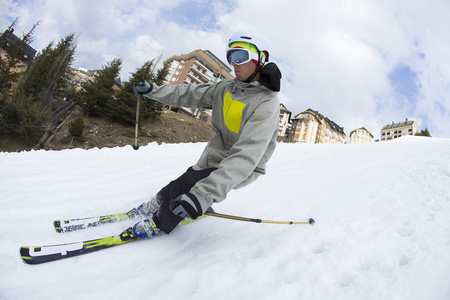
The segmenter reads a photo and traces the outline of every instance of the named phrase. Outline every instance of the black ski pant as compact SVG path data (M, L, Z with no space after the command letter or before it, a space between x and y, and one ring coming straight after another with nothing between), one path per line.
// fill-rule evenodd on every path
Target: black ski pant
M197 171L190 167L179 177L171 182L160 190L157 195L156 198L160 205L157 213L155 214L158 216L164 216L168 224L167 225L162 223L156 217L155 220L160 229L166 233L170 233L181 220L171 212L169 207L171 201L179 197L180 195L188 193L195 184L199 181L209 176L211 172L212 172L218 168L210 168Z

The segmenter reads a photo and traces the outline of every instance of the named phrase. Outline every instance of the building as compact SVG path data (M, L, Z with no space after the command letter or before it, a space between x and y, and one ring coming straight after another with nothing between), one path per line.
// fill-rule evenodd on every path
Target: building
M226 79L232 79L231 69L212 53L208 50L196 50L188 54L184 54L177 56L172 56L163 63L169 66L169 72L164 81L164 83L173 85L182 84L190 84L213 83ZM205 112L201 110L194 111L189 108L181 108L169 107L169 110L173 110L178 112L197 116L202 114L202 118L205 119Z
M82 84L86 82L90 79L93 79L96 75L100 74L98 70L91 71L80 67L78 70L72 68L71 70L73 75L71 80L74 85L75 85L76 89L79 89L82 85Z
M336 123L325 117L318 112L311 109L309 109L294 117L292 121L292 129L291 138L294 142L311 143L345 143L346 136L343 127L338 126Z
M416 122L414 121L410 121L406 118L405 122L394 123L386 125L382 128L381 133L381 141L384 141L393 139L408 135L415 135L418 131L418 126Z
M19 38L13 34L13 30L6 30L2 35L0 41L1 41L0 46L0 58L5 60L8 51L14 51L14 46L20 46L19 53L20 59L19 63L15 68L15 72L24 72L31 63L37 51L33 48L24 42Z
M234 77L230 74L231 69L224 64L224 63L208 50L196 50L188 54L177 56L173 56L166 60L164 63L169 65L169 72L164 81L166 83L175 85L180 84L189 84L212 83L228 78L231 79Z
M288 133L289 132L288 129L290 128L290 124L291 112L282 104L280 104L279 126L278 135L279 136L285 137Z
M349 136L350 140L350 143L363 143L372 142L374 141L374 137L365 127L361 127L352 131L351 132Z

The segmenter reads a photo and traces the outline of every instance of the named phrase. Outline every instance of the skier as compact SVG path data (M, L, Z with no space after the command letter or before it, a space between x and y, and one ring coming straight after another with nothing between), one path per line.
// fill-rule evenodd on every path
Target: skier
M134 91L137 96L144 96L165 104L183 107L212 109L212 125L213 135L196 164L179 177L161 189L151 201L141 204L137 209L138 214L147 218L134 226L133 231L136 236L146 238L162 232L168 234L185 218L195 219L203 214L214 203L223 201L230 190L244 187L266 172L266 164L274 152L279 122L279 101L276 93L280 90L281 73L275 63L268 63L270 48L269 43L263 35L255 32L243 31L233 34L229 41L226 56L227 60L234 69L235 78L211 84L166 85L160 86L140 80L134 84Z

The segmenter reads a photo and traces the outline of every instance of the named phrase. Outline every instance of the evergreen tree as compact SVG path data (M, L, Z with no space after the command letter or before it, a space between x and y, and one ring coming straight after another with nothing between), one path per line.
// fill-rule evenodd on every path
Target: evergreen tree
M73 120L73 121L69 123L68 128L69 133L74 137L76 138L80 138L82 136L85 126L83 117L79 116L78 117Z
M83 84L81 90L76 95L76 100L80 106L82 106L90 115L97 116L105 116L109 117L114 114L116 97L116 93L113 88L116 84L115 80L118 76L121 69L122 61L120 58L115 58L101 69L98 75Z
M158 85L162 85L165 79L169 73L169 65L165 64L164 64L163 68L159 69L157 72L156 77L154 82Z
M90 115L99 116L104 116L118 122L131 125L135 123L137 100L133 90L133 86L136 81L142 79L159 84L161 84L168 71L167 65L155 72L156 68L155 60L148 61L140 68L136 72L131 74L131 81L122 83L123 85L118 86L115 81L119 74L121 68L122 60L117 58L105 66L94 79L84 84L81 91L77 93L76 97L77 101ZM156 117L162 112L162 105L155 101L145 98L141 98L140 119L147 119L151 117Z
M27 140L34 142L38 141L45 131L45 125L50 117L50 112L47 110L42 110L31 95L26 95L23 93L15 93L12 97L12 101L8 101L3 107L2 113L4 122L2 123L3 131L5 132L14 133Z
M48 120L50 115L47 110L42 110L36 102L34 97L22 91L17 89L18 82L24 73L21 64L24 57L23 49L29 46L32 40L32 35L39 22L35 24L29 32L23 35L23 39L19 40L13 36L14 26L17 20L17 18L10 27L0 36L0 43L6 54L0 60L0 128L3 133L13 133L29 141L36 142L46 129L44 125Z
M32 95L41 102L41 106L45 106L56 96L63 96L66 90L70 89L70 85L71 71L70 67L73 61L75 53L75 35L71 34L60 40L56 46L51 42L37 55L29 69L25 74L21 82L20 88L27 94Z
M420 132L415 135L417 136L422 136L431 137L429 130L426 128L425 130L421 130Z
M156 71L157 60L153 59L153 60L145 62L143 66L130 75L130 81L123 84L122 89L118 91L118 100L121 104L121 109L117 111L118 115L116 117L121 119L125 122L131 124L135 122L137 100L133 90L134 83L139 80L143 80L161 85L168 72L168 66L164 66L163 68ZM162 112L162 106L160 103L142 96L141 101L140 118L143 119L155 118ZM126 114L122 113L126 111Z
M32 29L28 33L24 34L21 40L10 42L14 31L14 26L18 19L16 19L0 37L0 46L5 51L4 55L0 56L0 102L6 102L8 98L12 96L12 89L22 76L24 72L23 68L20 67L23 56L22 49L33 41L33 37L32 36L36 27L38 26L39 22L33 25Z

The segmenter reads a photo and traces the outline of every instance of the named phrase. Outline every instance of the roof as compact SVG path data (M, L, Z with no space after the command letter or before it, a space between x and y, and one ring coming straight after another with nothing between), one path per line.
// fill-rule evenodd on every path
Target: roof
M411 126L416 122L414 121L408 121L408 119L407 119L403 122L396 123L392 122L392 124L385 125L382 129L383 130L387 130L397 128Z
M2 34L5 38L5 42L1 45L0 46L4 49L6 49L12 45L19 44L23 44L20 50L21 58L21 60L27 64L30 64L34 57L37 51L33 48L14 35L12 31L7 30Z
M317 119L318 122L320 122L320 119L324 119L324 116L322 115L317 111L315 111L309 108L305 111L296 115L293 120L298 119L296 120L300 119L300 115L303 114L307 113L313 116Z
M289 111L283 103L280 103L280 110L281 110L285 112L291 113L291 111Z
M200 60L207 65L212 70L216 70L218 65L219 69L223 69L232 79L231 72L232 70L227 66L218 58L212 53L208 50L204 50L198 49L187 54L175 55L165 60L165 63L168 62L184 60L188 60L195 57L195 58ZM208 62L208 58L212 60ZM215 63L216 65L213 64Z
M231 73L232 70L227 66L218 58L211 52L208 50L204 50L202 51L206 54L217 63L220 67L220 68L224 69L229 73Z
M372 133L364 127L361 127L356 129L352 131L351 131L349 136L350 136L355 132L358 130L362 129L368 132L369 134L372 138L374 137Z
M302 114L307 113L312 115L320 124L321 120L324 120L333 130L334 131L340 133L345 136L346 136L345 132L343 127L341 127L333 121L326 117L325 117L317 111L311 110L313 109L309 109L297 115L293 120L299 120L300 118L299 116Z

